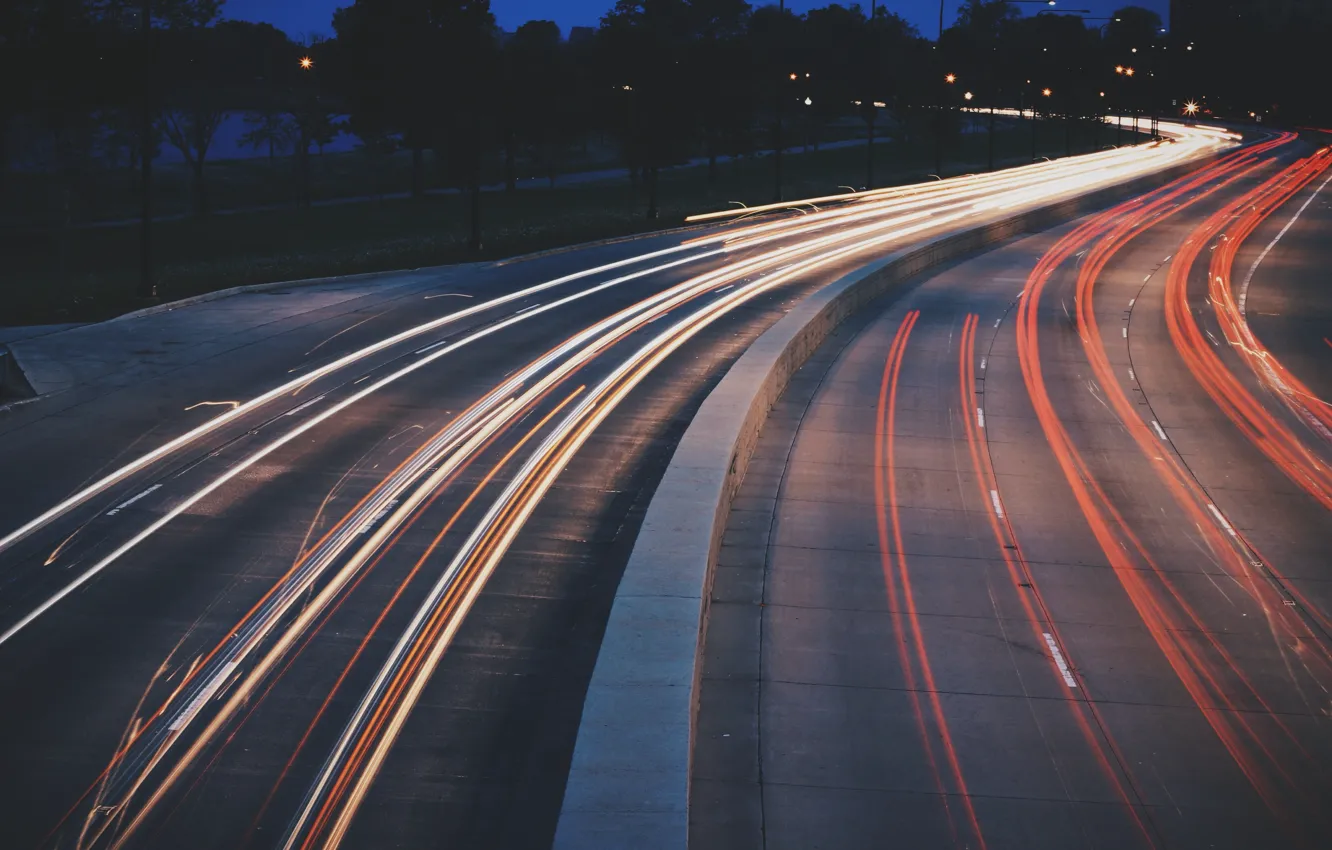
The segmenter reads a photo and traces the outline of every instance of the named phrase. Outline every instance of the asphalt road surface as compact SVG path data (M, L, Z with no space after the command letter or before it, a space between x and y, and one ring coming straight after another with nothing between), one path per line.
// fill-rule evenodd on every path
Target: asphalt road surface
M799 373L769 421L728 526L718 564L693 765L690 847L712 849L894 846L944 848L1316 848L1332 836L1332 561L1329 307L1327 152L1292 143L1257 161L1224 165L1139 200L940 271L829 340Z
M1216 136L1199 133L1179 143L884 193L776 219L759 219L483 268L410 276L379 294L314 308L261 339L219 337L210 355L173 368L169 346L209 330L184 311L128 328L157 328L152 345L131 353L161 368L122 372L9 410L0 421L0 693L0 761L6 765L0 811L4 847L543 847L551 840L585 689L617 580L651 491L693 409L740 351L795 300L876 255L927 236L1122 179L1216 147ZM262 315L262 294L237 302Z

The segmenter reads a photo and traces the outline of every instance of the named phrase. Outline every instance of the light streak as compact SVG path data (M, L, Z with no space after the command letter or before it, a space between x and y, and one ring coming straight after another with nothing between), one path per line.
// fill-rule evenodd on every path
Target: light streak
M1021 605L1034 640L1046 642L1056 674L1070 687L1078 687L1078 675L1060 647L1066 646L1024 553L1011 521L1000 509L987 519L1011 585ZM1088 748L1105 778L1114 788L1146 846L1157 847L1157 841L1137 812L1142 804L1142 796L1125 784L1125 778L1133 784L1132 771L1097 707L1084 688L1078 688L1081 703L1067 704ZM987 490L999 508L998 483L985 437L971 425L969 417L962 417L971 461L982 498ZM968 405L977 393L977 378L972 367L976 354L976 340L980 317L970 313L964 321L960 342L959 375L960 401Z
M1206 197L1255 169L1251 156L1285 143L1289 137L1280 137L1272 143L1226 159L1202 173L1202 179L1182 180L1141 200L1121 206L1082 225L1045 256L1030 277L1033 295L1019 306L1018 358L1042 429L1092 531L1151 636L1217 736L1269 809L1286 824L1287 801L1271 784L1263 766L1300 792L1242 712L1237 711L1231 692L1200 647L1180 635L1196 633L1266 712L1271 710L1253 684L1156 563L1100 487L1053 410L1040 368L1036 303L1053 270L1068 259L1073 249L1094 238L1101 240L1078 275L1079 333L1095 373L1101 376L1110 368L1100 340L1090 289L1108 258L1140 229ZM1112 406L1146 456L1165 462L1151 465L1174 498L1209 540L1212 551L1225 554L1237 583L1263 604L1273 627L1308 632L1286 616L1286 606L1265 604L1274 595L1272 587L1254 576L1245 553L1217 536L1218 529L1200 506L1196 484L1170 455L1160 459L1150 434L1115 382L1101 377ZM1206 180L1214 180L1214 186L1181 204L1169 204L1174 198L1201 187ZM1277 728L1294 740L1284 721L1271 714ZM1160 597L1148 576L1167 593ZM1140 571L1134 564L1135 558L1148 568ZM1213 712L1214 704L1227 710Z
M716 243L719 247L629 273L507 318L434 351L312 417L217 478L111 554L0 637L1 644L102 569L192 505L276 449L376 391L471 342L609 287L743 248L802 237L795 245L775 248L673 286L590 326L494 389L404 463L347 515L257 604L228 639L191 670L165 704L138 728L117 759L121 791L115 795L119 819L175 744L207 712L187 709L223 670L240 673L223 702L116 836L116 844L124 843L341 593L359 579L451 476L563 380L633 332L709 293L714 298L625 359L559 423L477 524L413 621L419 629L402 633L396 665L381 668L382 692L367 692L359 718L345 729L341 754L333 753L309 799L322 799L294 824L291 836L324 834L331 847L343 835L426 681L507 548L569 459L620 400L666 357L703 328L753 298L799 277L930 230L939 230L990 209L996 192L1006 190L1045 200L1087 188L1087 177L1062 173L1095 165L1101 181L1114 182L1207 150L1210 143L1179 146L1166 157L1139 150L1029 167L1021 177L945 181L913 195L895 191L889 199L814 213L793 222L766 223L718 235L706 243L682 245L550 281L421 325L388 339L401 342L487 308L596 273ZM394 344L381 341L283 385L297 388ZM355 544L361 528L375 530L329 578L323 575ZM328 578L311 600L303 596L317 579ZM284 622L298 600L303 606L291 622ZM275 390L241 407L275 398ZM125 466L121 478L145 467Z
M879 549L899 662L905 678L919 737L947 816L953 845L968 846L973 835L979 847L985 848L985 841L966 784L939 699L915 607L897 507L896 468L894 462L895 427L900 371L907 343L920 314L913 310L906 315L893 340L881 380L876 410L874 470L876 514ZM966 837L961 836L949 801L955 792L960 802L967 828ZM955 791L946 785L940 763L946 761L956 787ZM922 695L929 706L937 730L931 731L926 723ZM935 734L943 757L936 755Z

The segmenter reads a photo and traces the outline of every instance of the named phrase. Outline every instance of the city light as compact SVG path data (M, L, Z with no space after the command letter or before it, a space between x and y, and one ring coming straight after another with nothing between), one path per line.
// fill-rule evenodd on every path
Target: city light
M311 57L307 56L300 59L299 64L302 69L308 70L312 69L314 63Z
M946 75L945 80L947 83L952 84L956 82L957 78L955 74L950 73Z
M1185 104L1184 111L1186 115L1192 116L1197 114L1199 110L1199 105L1194 101L1189 101Z

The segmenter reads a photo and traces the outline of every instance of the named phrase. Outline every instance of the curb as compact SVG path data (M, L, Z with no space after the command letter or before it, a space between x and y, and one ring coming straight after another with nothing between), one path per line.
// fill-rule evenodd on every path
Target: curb
M843 277L803 301L757 339L706 398L680 442L649 505L613 604L585 701L555 838L553 850L684 850L688 845L689 797L693 739L715 561L729 513L770 408L782 395L790 378L845 318L923 271L1028 232L1037 232L1150 190L1205 166L1220 155L1212 155L1145 177L899 250Z

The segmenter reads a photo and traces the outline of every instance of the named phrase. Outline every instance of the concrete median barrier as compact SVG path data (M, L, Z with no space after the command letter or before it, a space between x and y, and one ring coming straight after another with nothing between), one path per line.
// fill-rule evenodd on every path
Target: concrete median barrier
M740 357L705 401L680 442L647 511L616 596L586 698L554 844L555 850L682 850L687 846L691 756L714 566L733 498L743 481L749 460L772 405L779 399L792 375L844 319L930 268L972 254L1025 233L1040 231L1153 189L1207 165L1215 156L1181 165L1153 175L948 234L880 258L830 284L801 303L767 331Z

